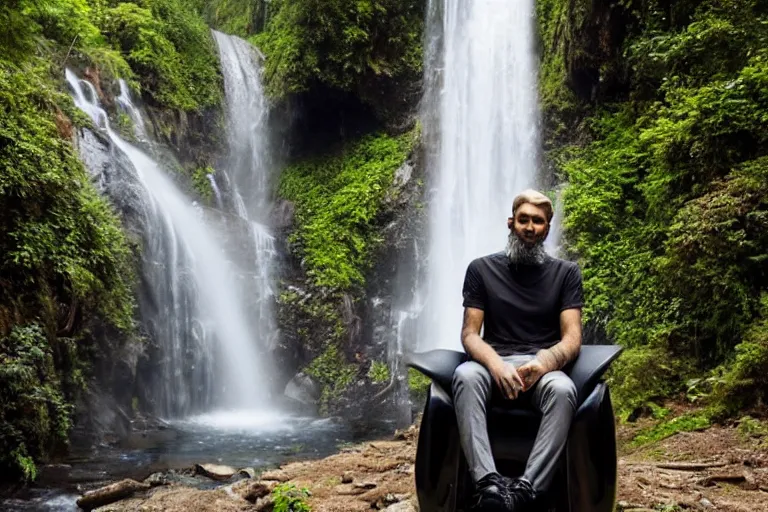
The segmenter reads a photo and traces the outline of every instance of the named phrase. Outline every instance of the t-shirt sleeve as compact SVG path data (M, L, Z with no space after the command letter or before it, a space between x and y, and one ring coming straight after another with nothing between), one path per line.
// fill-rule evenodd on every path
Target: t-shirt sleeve
M584 305L584 299L582 277L580 268L574 263L566 274L561 291L561 311L566 309L577 308L582 308Z
M486 300L487 296L484 282L480 272L477 267L477 262L473 261L469 265L466 272L463 287L463 307L470 307L485 310Z

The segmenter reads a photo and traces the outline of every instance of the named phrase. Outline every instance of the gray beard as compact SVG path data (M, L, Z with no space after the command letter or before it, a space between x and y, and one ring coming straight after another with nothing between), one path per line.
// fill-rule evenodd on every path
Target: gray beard
M530 246L524 243L514 232L510 232L508 239L506 250L506 254L512 264L537 265L542 265L546 260L548 256L544 248L544 239L538 240L534 245Z

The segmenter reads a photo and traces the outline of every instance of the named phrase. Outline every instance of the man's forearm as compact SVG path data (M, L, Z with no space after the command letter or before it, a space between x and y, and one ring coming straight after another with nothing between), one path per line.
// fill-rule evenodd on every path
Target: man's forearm
M480 335L476 333L464 333L462 336L462 343L466 351L471 358L489 369L503 360L497 353L488 343L484 341Z
M543 349L537 352L536 357L545 367L549 371L553 371L560 370L570 362L574 360L579 353L581 345L581 341L580 337L574 336L564 336L562 340L553 346L547 349Z

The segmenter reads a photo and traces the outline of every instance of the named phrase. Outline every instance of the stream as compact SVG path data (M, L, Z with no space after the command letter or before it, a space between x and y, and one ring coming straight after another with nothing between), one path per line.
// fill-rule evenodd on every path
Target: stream
M173 480L186 485L203 489L216 487L222 483L192 473L193 465L208 463L229 465L237 469L251 467L258 471L275 468L287 462L321 458L334 454L346 445L382 437L392 433L395 428L384 421L373 428L369 425L359 428L334 418L320 418L270 412L233 411L206 414L168 423L168 428L135 435L119 446L103 446L97 447L73 446L70 455L58 464L41 467L37 482L28 488L14 492L10 489L3 490L0 500L0 511L53 511L62 512L79 511L75 501L84 492L122 478L144 479L153 473L174 471Z

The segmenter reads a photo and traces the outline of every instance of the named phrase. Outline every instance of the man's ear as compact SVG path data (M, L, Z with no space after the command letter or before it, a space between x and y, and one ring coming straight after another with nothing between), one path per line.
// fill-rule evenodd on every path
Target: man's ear
M512 230L514 226L514 218L512 217L508 217L507 221L507 225L510 230Z

